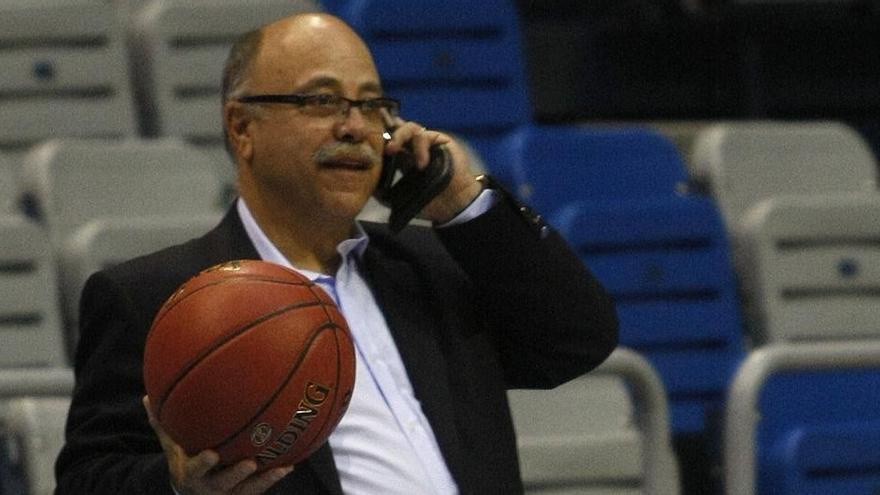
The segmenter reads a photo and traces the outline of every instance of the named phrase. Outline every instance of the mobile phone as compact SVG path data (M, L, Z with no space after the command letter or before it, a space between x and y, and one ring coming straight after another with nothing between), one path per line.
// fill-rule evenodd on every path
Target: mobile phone
M395 154L384 157L378 186L374 195L380 202L390 208L389 228L392 233L396 233L403 229L424 207L447 187L452 177L452 163L448 152L443 145L430 146L430 161L424 169L418 169L415 163L415 157L411 150L406 148ZM389 127L384 135L385 139L389 140L393 129Z

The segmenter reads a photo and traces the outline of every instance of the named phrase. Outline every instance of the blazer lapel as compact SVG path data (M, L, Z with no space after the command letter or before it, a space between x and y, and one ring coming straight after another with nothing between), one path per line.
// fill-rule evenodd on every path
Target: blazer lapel
M454 479L462 486L466 472L452 404L454 399L448 386L447 371L437 336L441 329L437 319L433 317L429 298L420 293L420 284L411 264L404 261L386 256L374 247L374 239L371 235L370 245L364 253L364 262L365 275L382 310L399 351L416 396L420 402L423 411L431 425L443 456Z

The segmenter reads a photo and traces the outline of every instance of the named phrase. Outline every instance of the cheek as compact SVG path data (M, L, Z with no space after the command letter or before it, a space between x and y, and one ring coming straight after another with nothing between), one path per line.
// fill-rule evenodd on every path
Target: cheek
M304 165L311 162L318 145L308 138L308 134L304 134L301 130L285 129L278 127L265 134L260 145L263 153L263 157L274 162L287 164L287 166Z

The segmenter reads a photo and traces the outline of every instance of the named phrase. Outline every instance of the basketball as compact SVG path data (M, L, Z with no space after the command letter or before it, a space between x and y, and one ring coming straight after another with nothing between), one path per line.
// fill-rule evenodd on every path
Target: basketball
M209 268L187 281L165 302L155 317L146 340L143 372L151 411L167 434L191 456L206 448L218 451L223 466L249 458L256 460L259 472L280 465L296 464L324 444L346 410L355 383L355 354L347 324L332 299L319 287L299 273L273 263L241 260L228 262Z

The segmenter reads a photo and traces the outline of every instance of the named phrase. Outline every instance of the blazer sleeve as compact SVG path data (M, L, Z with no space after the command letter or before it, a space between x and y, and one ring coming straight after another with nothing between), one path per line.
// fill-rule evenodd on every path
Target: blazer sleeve
M81 306L80 340L75 361L76 384L66 427L66 442L56 462L57 494L172 494L166 458L156 437L149 425L141 400L144 394L142 371L143 346L151 318L137 310L129 290L105 273L100 272L90 278L84 289Z
M468 276L474 288L476 313L482 317L496 343L508 388L551 388L583 374L600 364L617 346L618 323L613 303L601 285L557 232L544 224L537 215L501 190L501 197L490 210L470 221L451 227L437 229L437 233L447 250Z

